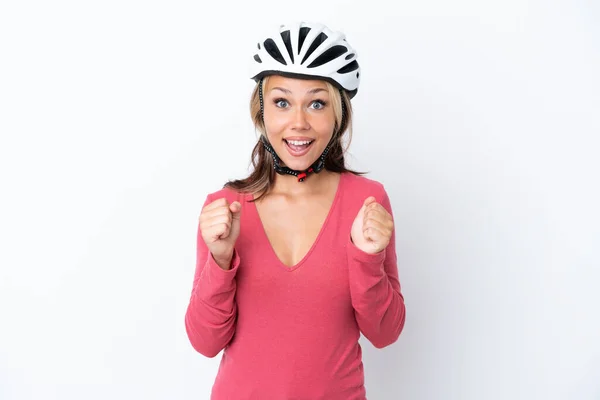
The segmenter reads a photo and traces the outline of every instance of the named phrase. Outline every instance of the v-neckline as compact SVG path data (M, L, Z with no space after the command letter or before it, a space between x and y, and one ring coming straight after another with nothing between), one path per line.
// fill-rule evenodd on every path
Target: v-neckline
M268 237L266 230L259 213L255 202L251 202L254 215L262 237L265 240L271 256L276 262L278 266L289 272L296 270L306 262L317 246L326 229L338 202L342 192L342 187L346 173L341 171L334 198L328 212L315 239L307 252L302 259L292 266L288 266L281 261ZM249 194L250 199L253 199L253 195Z

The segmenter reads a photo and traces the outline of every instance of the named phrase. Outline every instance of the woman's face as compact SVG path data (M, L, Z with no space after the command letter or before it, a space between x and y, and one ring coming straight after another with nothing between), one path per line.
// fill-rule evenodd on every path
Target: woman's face
M264 111L264 120L268 139L284 165L296 170L305 170L318 159L331 139L335 124L335 117L326 83L321 80L294 79L275 75L270 77L263 91Z

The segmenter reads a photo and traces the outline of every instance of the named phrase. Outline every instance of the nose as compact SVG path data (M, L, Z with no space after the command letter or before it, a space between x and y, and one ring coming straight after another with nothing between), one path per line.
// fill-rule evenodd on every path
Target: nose
M306 130L310 128L310 125L307 117L306 112L307 111L302 108L297 108L294 113L293 118L292 124L294 129L301 130Z

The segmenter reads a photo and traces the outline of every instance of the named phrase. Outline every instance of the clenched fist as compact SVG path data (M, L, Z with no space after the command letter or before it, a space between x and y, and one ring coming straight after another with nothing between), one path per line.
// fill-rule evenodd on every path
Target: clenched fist
M226 198L221 198L206 205L202 210L199 218L202 237L214 259L221 268L226 270L230 269L234 250L235 243L240 233L240 218L241 204L236 201L230 204Z
M377 253L385 249L390 242L394 227L392 216L388 212L382 205L378 204L373 196L369 196L365 201L358 213L353 223L351 230L351 238L354 245L364 252L371 254Z

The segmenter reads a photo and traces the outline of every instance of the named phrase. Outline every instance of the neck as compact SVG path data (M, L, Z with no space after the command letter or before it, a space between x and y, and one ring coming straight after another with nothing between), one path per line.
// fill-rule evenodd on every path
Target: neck
M309 174L304 182L299 182L296 176L276 174L275 182L271 192L279 194L286 195L291 197L302 196L321 192L331 181L335 174L323 168L322 172Z

